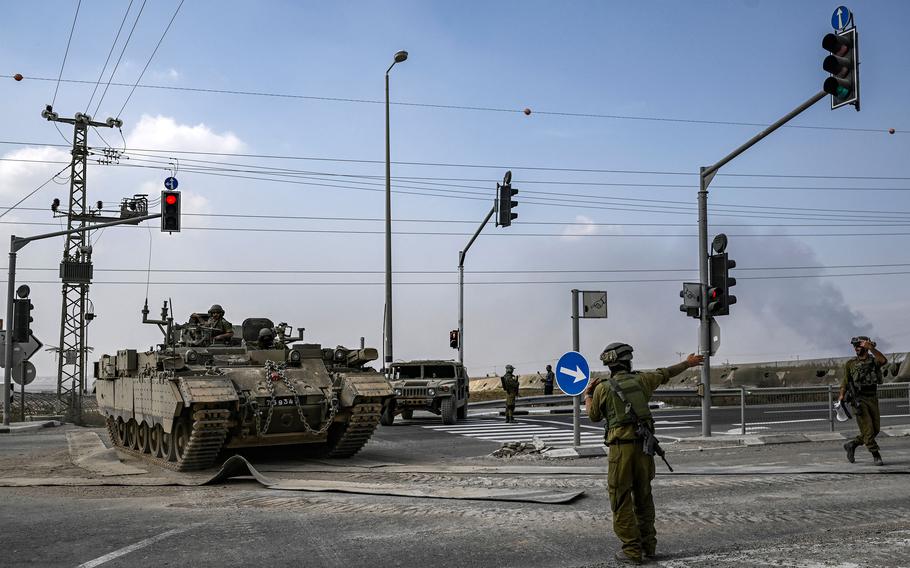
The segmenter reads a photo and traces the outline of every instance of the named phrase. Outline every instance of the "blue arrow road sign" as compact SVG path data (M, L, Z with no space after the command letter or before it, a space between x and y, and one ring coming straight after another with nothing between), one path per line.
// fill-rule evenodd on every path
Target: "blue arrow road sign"
M832 13L832 27L839 32L849 26L852 21L852 12L844 6L840 6Z
M583 356L579 353L574 351L570 351L561 356L556 365L556 378L559 388L566 394L574 396L582 393L587 386L590 379L589 365Z
M164 184L167 189L172 191L177 189L178 185L178 180L174 176L166 178Z

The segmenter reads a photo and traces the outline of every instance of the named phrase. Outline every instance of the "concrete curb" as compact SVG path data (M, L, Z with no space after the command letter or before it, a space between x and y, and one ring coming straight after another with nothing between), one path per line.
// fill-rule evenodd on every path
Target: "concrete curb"
M48 421L17 423L13 423L8 426L0 426L0 433L17 433L37 430L49 427L54 427L63 425L63 423L55 420L50 420Z

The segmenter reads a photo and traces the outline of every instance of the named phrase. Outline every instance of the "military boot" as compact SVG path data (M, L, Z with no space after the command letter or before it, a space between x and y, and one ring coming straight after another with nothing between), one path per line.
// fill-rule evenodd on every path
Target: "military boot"
M872 452L872 454L874 461L874 465L879 466L883 466L884 464L881 456L879 452Z
M620 563L622 564L639 565L644 564L642 560L631 557L621 550L618 550L615 554L614 558Z
M855 463L855 451L858 445L853 439L844 444L844 448L846 453L847 460L851 463Z

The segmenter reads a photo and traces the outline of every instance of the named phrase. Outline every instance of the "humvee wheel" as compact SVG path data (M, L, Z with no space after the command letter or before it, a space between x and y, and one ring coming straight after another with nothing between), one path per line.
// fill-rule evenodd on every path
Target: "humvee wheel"
M413 410L406 410L402 411L401 415L403 419L407 419L409 420L413 418Z
M395 413L395 404L394 400L389 400L383 407L380 416L380 424L384 426L389 426L393 425L394 421Z
M457 409L456 415L457 419L462 420L468 419L467 418L467 402L465 402L462 406Z
M125 426L125 442L124 444L127 448L135 450L137 449L138 425L135 420L131 419Z
M162 440L164 435L160 424L152 427L149 430L148 440L149 452L153 457L161 457L161 452Z
M149 453L149 445L150 429L147 422L143 421L141 425L139 425L137 439L136 437L137 450L143 453Z
M452 397L441 400L441 415L443 424L447 425L451 425L455 424L457 420L456 415L456 410L454 404L454 400Z

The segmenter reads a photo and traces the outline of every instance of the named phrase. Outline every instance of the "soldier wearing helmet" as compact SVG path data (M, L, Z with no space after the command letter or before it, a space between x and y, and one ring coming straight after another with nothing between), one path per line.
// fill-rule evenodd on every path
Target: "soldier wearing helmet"
M879 451L879 447L875 439L880 431L880 413L877 395L877 385L883 383L882 366L887 363L886 357L876 349L876 343L867 336L857 336L850 340L857 356L845 364L845 373L840 386L839 399L843 405L849 387L852 386L851 392L855 395L851 402L854 406L854 412L860 432L855 438L843 444L847 454L847 460L851 463L855 463L855 449L864 444L871 454L875 465L880 466L884 464Z
M585 408L592 423L606 419L605 441L609 449L608 472L608 490L613 518L614 531L622 543L622 549L616 552L616 559L623 563L638 564L655 556L656 545L655 514L651 485L655 472L654 457L644 452L642 440L636 433L636 425L633 414L653 432L654 424L648 404L654 390L674 376L703 362L704 356L690 354L686 360L666 368L660 368L650 372L632 372L633 347L624 343L611 343L602 351L601 358L612 374L608 380L593 380L585 391Z
M257 345L258 349L284 349L285 347L284 343L280 341L275 341L274 336L274 331L268 327L260 329L258 336Z
M514 368L511 364L505 366L506 372L501 378L501 385L506 394L506 399L505 403L506 407L505 414L507 423L511 423L515 422L514 417L515 400L519 393L519 382L518 377L513 374Z
M211 339L212 343L222 341L228 343L234 334L232 324L224 319L225 312L221 305L217 304L213 304L206 314L193 313L190 317L190 323L198 322L202 327L211 331L212 337Z

